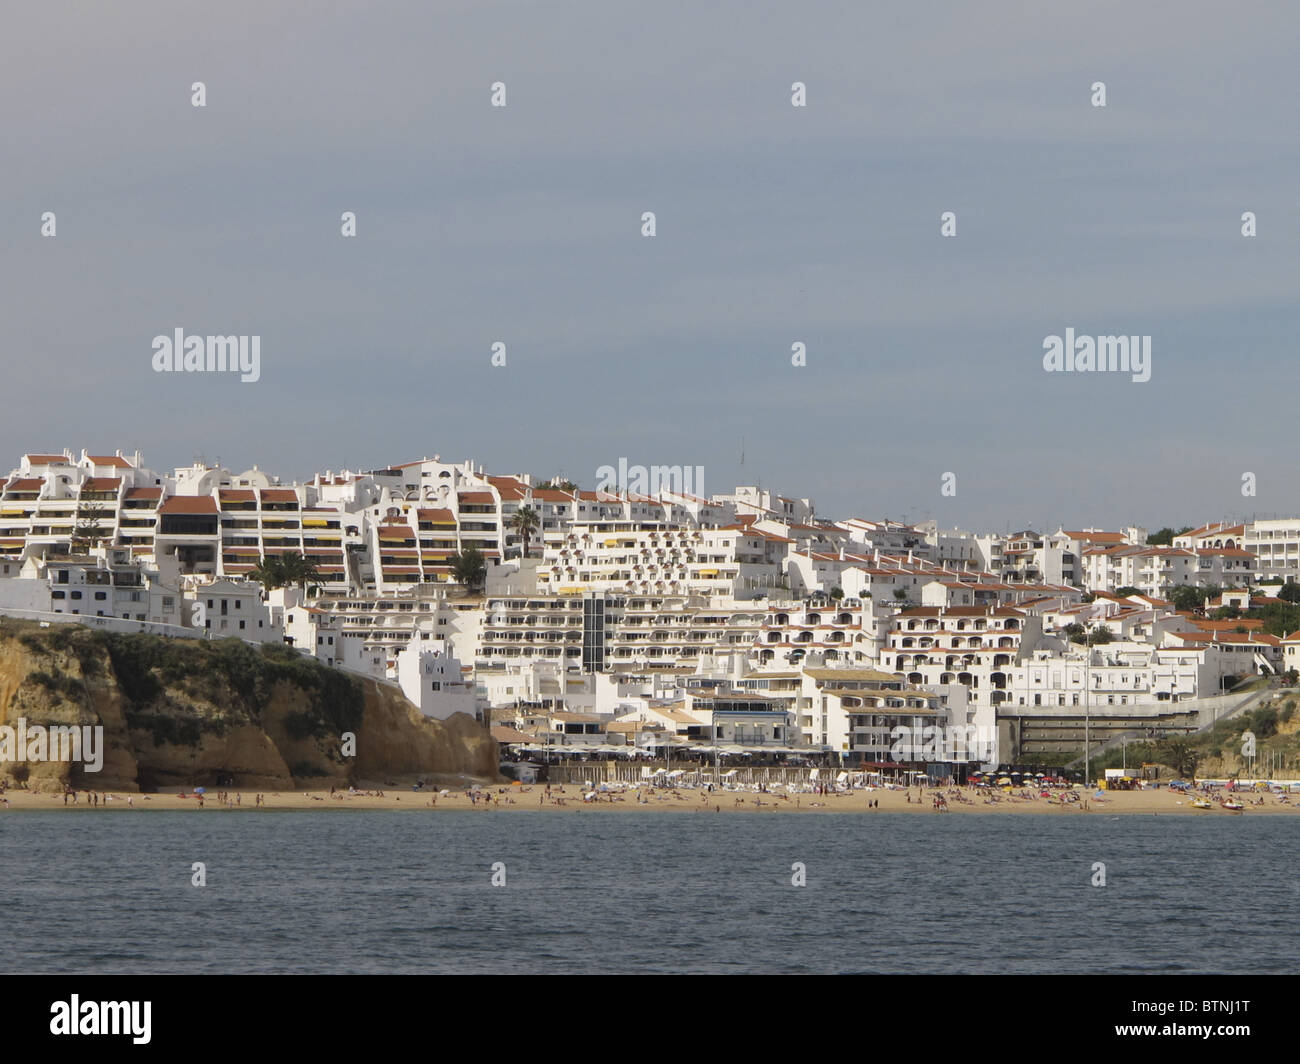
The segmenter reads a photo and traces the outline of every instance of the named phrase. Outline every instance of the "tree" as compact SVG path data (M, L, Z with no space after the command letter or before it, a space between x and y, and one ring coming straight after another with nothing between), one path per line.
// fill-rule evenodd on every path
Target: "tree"
M566 479L556 477L538 485L538 490L548 490L573 491L576 487L575 483Z
M268 591L285 586L286 582L283 563L280 556L264 556L254 568L248 573L248 578L262 584L264 589Z
M1293 604L1300 603L1300 584L1289 580L1276 595L1285 601Z
M838 602L844 598L844 593L841 587L837 586L830 591L830 598L834 601Z
M309 585L319 584L323 579L316 565L309 559L296 551L288 551L280 556L283 576L286 584L294 585L304 589Z
M1200 609L1204 601L1204 596L1201 589L1190 585L1182 585L1173 589L1169 597L1176 611L1195 611Z
M896 588L894 592L894 598L901 603L906 602L909 596L909 592L903 588Z
M1065 625L1062 629L1062 633L1066 635L1071 641L1082 644L1085 640L1085 634L1086 630L1082 624L1075 622Z
M1295 604L1282 602L1268 604L1256 610L1252 609L1249 614L1263 619L1262 630L1264 634L1275 635L1285 637L1300 628L1300 604Z
M1175 770L1178 775L1193 779L1201 757L1186 738L1174 737L1162 741L1160 745L1161 758Z
M1088 639L1089 645L1103 645L1108 644L1113 641L1113 633L1107 626L1102 625L1093 629Z
M1123 598L1143 594L1139 588L1132 586L1126 586L1117 589L1114 593L1116 597Z
M1180 529L1165 527L1148 536L1147 544L1153 546L1171 546L1174 538L1192 531L1192 526L1186 526Z
M482 589L486 579L486 563L481 552L475 548L468 549L451 557L451 568L456 581L460 583L469 594Z
M323 578L315 564L298 552L289 551L279 555L264 556L255 568L248 573L249 579L260 582L267 591L287 586L295 586L302 588L322 582Z
M102 505L94 502L87 502L80 505L76 512L77 523L72 534L70 545L70 553L86 553L100 541L110 535L101 527L105 511Z
M540 526L540 518L537 512L530 506L522 506L514 513L509 522L510 527L521 536L522 544L522 556L524 560L528 558L528 546L531 535Z

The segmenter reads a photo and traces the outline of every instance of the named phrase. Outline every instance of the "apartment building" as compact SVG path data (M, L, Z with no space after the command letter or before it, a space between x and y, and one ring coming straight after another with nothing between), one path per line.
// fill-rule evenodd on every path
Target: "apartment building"
M590 593L580 595L568 594L489 598L485 603L480 659L489 666L539 660L564 662L566 667L588 672L615 671L649 671L682 667L690 671L706 656L727 647L747 654L761 631L767 604L744 600L729 604L698 596L646 596Z
M753 660L759 668L772 662L782 666L798 664L811 654L823 661L862 665L876 661L877 635L876 613L872 601L847 598L836 600L827 598L771 605L765 614L759 635L752 648Z
M1085 550L1083 558L1085 586L1091 591L1113 593L1123 587L1133 587L1146 594L1163 598L1178 586L1234 586L1256 582L1255 557L1253 552L1236 547L1210 548L1116 546L1102 549Z
M1238 545L1257 556L1256 570L1260 578L1279 577L1289 581L1300 580L1300 517L1253 521L1245 526Z
M622 521L575 524L566 531L548 534L538 575L539 591L577 595L588 591L630 594L681 595L693 594L722 599L754 599L780 589L788 540L743 526L715 528L675 528L665 525L646 526Z
M1034 649L1042 634L1040 619L1014 607L918 607L902 611L894 617L887 645L880 653L880 668L903 674L911 684L937 687L957 683L969 688L971 705L997 707L1009 697L1010 670Z

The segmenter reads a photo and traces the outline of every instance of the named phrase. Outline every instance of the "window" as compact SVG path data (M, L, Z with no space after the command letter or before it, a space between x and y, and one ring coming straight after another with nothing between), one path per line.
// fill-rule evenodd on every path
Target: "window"
M106 599L106 592L100 591L96 591L94 595L95 600L102 601Z
M72 591L69 597L75 600L78 600L82 598L82 591Z

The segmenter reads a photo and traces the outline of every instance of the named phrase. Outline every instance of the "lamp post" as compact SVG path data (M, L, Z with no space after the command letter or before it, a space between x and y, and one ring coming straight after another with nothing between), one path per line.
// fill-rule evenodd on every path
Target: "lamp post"
M713 730L715 761L715 787L720 789L720 751L718 742L719 738L719 724L715 712L713 715Z
M1090 663L1091 627L1085 631L1085 688L1084 692L1085 726L1085 789L1090 783Z

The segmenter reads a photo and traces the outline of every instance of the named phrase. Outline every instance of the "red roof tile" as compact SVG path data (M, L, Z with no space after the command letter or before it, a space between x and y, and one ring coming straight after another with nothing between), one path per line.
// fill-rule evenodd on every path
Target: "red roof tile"
M160 506L159 513L167 515L185 514L218 515L217 501L210 496L171 496Z
M95 492L116 491L122 483L121 478L103 477L92 477L86 479L82 485L82 490Z

